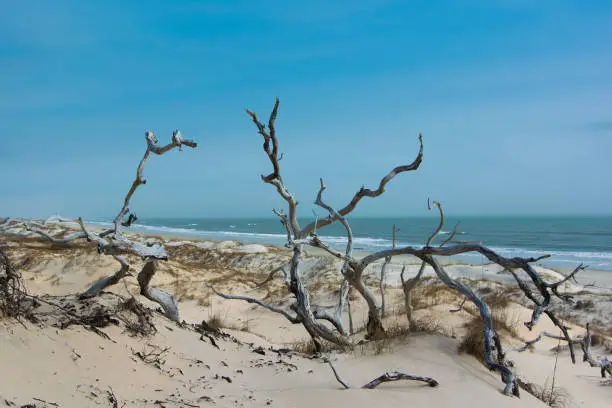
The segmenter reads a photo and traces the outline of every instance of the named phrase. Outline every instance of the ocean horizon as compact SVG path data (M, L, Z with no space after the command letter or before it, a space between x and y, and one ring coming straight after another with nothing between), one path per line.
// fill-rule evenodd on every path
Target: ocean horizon
M456 223L460 223L455 241L477 242L487 246L506 257L537 257L548 254L552 257L538 262L545 266L563 268L573 268L582 263L593 269L612 270L612 216L448 216L443 230L435 242L440 243L447 238ZM286 233L278 218L269 217L237 218L139 218L136 224L128 229L138 232L175 235L190 238L204 238L276 245L285 245ZM348 217L354 236L354 250L369 252L392 248L392 230L394 223L399 230L397 234L397 246L422 246L438 224L439 218L429 217ZM340 223L335 223L318 231L320 238L334 249L343 250L346 244L346 233ZM486 263L486 259L481 254L462 254L451 258L470 263ZM96 219L88 222L92 224L107 225L112 219ZM304 226L314 218L299 219Z

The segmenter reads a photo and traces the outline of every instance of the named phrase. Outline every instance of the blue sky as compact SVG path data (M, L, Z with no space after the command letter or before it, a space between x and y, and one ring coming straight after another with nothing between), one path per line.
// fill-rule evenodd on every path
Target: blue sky
M274 189L258 178L271 170L262 149L262 141L243 109L249 108L266 118L277 96L282 100L277 123L285 182L301 202L301 213L310 215L320 176L326 178L328 203L342 207L362 184L373 186L392 167L412 160L417 150L417 133L423 132L426 158L418 172L398 176L381 199L363 201L354 215L425 215L427 196L442 202L448 214L612 214L612 45L612 3L608 1L533 1L519 0L295 2L283 1L0 1L0 172L3 176L0 215L109 217L117 213L145 148L144 130L153 130L166 143L175 127L201 144L198 149L152 157L144 171L149 182L137 191L131 207L141 216L213 217L263 216L282 203Z

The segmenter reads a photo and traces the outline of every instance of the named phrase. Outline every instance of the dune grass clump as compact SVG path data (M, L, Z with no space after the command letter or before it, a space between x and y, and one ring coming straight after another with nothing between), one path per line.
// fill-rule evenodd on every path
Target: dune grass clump
M571 395L564 388L556 386L549 384L549 380L547 379L544 385L540 386L532 383L527 391L550 407L555 408L561 408L570 407L572 400Z
M305 339L298 341L294 342L288 345L288 349L289 348L299 353L310 355L314 355L318 353L315 343L312 339ZM328 342L324 341L320 343L321 345L320 353L328 353L334 351L342 351L342 349L338 346Z
M500 335L504 333L512 337L519 337L518 328L520 323L517 316L511 316L508 306L510 302L502 296L492 295L487 298L487 304L490 308L493 326ZM458 350L460 354L468 354L476 357L479 361L484 362L484 323L480 315L475 315L465 326L466 332L459 345Z

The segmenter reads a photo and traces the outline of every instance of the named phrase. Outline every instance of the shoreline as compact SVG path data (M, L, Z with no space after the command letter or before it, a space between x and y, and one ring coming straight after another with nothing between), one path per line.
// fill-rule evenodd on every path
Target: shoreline
M501 274L502 268L494 264L473 262L463 260L450 257L438 257L439 262L446 267L451 276L477 280L486 279L500 282L506 284L517 284L509 274ZM235 242L242 246L247 245L260 245L267 248L273 248L278 252L290 252L287 248L281 245L257 242L252 240L220 239L205 237L183 235L175 233L155 231L136 231L127 229L124 233L144 239L154 239L162 241L164 244L189 243L195 244L208 242L216 244L223 242ZM612 271L601 269L585 269L578 274L577 278L580 286L587 286L597 291L612 292ZM399 277L402 267L407 266L407 276L415 275L420 265L420 261L416 257L409 255L399 255L393 257L387 271L386 285L397 286L401 283ZM553 267L540 263L534 263L534 267L554 273L566 275L575 268L563 267ZM307 256L322 257L338 261L332 256L320 248L307 247L305 251ZM381 259L369 266L366 273L379 275L379 270L385 259ZM73 230L81 229L72 222L65 222L57 222L58 227ZM99 224L84 223L88 228L97 232L107 228ZM358 259L373 253L373 251L354 251L353 255ZM424 276L434 276L433 271L428 267L425 272ZM25 236L21 234L3 233L9 236Z
M525 258L532 257L536 258L546 254L551 256L539 262L544 267L560 271L565 270L570 270L581 264L594 265L595 270L612 272L612 253L595 249L542 249L535 247L530 247L484 244L506 258L519 257ZM168 236L184 240L236 241L246 243L278 246L282 247L285 241L285 236L281 233L232 231L226 230L213 231L195 229L191 230L177 227L173 227L146 225L135 225L130 232L151 235ZM354 252L370 253L385 249L391 248L391 238L373 235L362 237L354 237ZM344 248L346 237L342 235L321 235L320 238L333 248L342 251ZM481 264L486 263L484 258L478 254L462 254L451 257L454 261L472 264ZM375 245L364 243L357 243L360 240L388 241L388 245ZM419 247L424 243L403 242L397 245Z
M494 264L488 263L477 263L446 257L437 258L441 264L451 270L452 275L476 280L485 279L501 282L507 284L516 285L516 281L508 274L499 274L502 268ZM173 242L210 242L214 243L227 242L236 242L242 245L260 245L282 251L289 251L285 246L256 242L245 240L223 240L212 238L185 236L173 233L128 231L128 233L148 238L156 238L162 240L165 244ZM600 269L585 269L578 274L577 279L582 285L594 284L594 288L612 293L612 271ZM411 255L399 255L393 257L387 275L387 285L396 286L400 285L399 272L404 265L411 269L418 269L420 262L417 258ZM304 252L309 256L324 257L331 259L336 259L321 248L307 247ZM551 267L537 262L532 265L566 275L572 272L574 268L564 267ZM353 251L353 256L360 259L373 253L373 251ZM434 276L433 271L427 268L423 276ZM376 267L383 264L384 258L375 262L372 266ZM105 228L95 225L85 224L89 227L100 230ZM408 270L408 276L416 274L416 270Z

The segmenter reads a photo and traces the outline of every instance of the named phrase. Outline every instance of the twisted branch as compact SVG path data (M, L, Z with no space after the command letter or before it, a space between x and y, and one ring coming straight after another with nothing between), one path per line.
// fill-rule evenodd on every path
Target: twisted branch
M422 162L423 156L423 147L422 136L420 133L418 138L420 146L419 152L413 162L407 165L397 166L381 179L378 187L374 190L368 189L363 186L360 189L346 206L338 211L338 215L345 216L354 210L361 199L365 197L375 198L384 193L386 185L398 174L405 172L417 170ZM337 220L338 218L330 215L330 216L316 221L304 227L303 234L306 235L317 229L327 226Z

